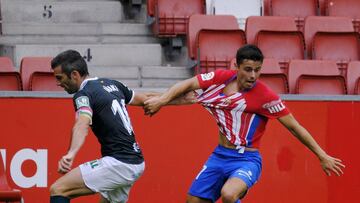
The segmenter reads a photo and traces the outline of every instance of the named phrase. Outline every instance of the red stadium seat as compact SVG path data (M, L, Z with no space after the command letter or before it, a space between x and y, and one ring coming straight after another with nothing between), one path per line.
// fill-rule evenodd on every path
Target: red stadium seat
M265 58L273 58L278 60L282 69L287 73L288 63L293 59L304 59L305 55L305 44L303 34L299 31L260 31L257 35L255 44L261 49L263 53Z
M15 72L0 72L0 90L5 91L21 91L22 89L21 78L19 73L14 71Z
M151 17L154 17L155 9L155 1L157 0L147 0L147 15Z
M203 73L212 71L216 69L227 69L229 66L231 61L236 55L237 50L241 47L246 43L245 37L245 33L241 30L200 30L197 36L196 44L198 51L199 55L198 60L198 65L195 70L196 73Z
M317 32L353 32L354 30L351 19L346 17L338 17L318 16L308 16L310 17L306 17L305 22L304 33L305 41L307 49L308 57L311 58L312 56L312 41L314 37Z
M54 78L54 74L51 72L33 72L30 78L30 89L28 90L35 91L64 91L64 89L62 87L58 86L55 79Z
M185 35L189 18L193 14L205 14L205 1L203 0L156 0L155 3L155 17L156 21L155 21L153 29L155 34L160 37L173 37L179 35Z
M297 94L346 94L346 90L345 79L340 73L338 69L335 61L307 60L291 60L289 67L288 82L289 80L290 93Z
M256 36L258 32L263 30L268 31L298 31L295 21L296 20L292 17L276 16L252 16L247 18L246 27L245 29L247 42L249 44L254 44L255 42Z
M358 0L327 0L326 3L326 14L330 16L344 16L352 18L353 20L354 27L356 31L360 31L360 1Z
M288 87L287 77L285 73L283 73L281 69L277 60L265 58L262 65L261 74L259 79L265 83L267 85L274 91L279 94L286 94L289 92Z
M5 171L4 163L2 157L0 153L0 201L11 202L22 202L22 195L20 190L15 190L10 187L8 183Z
M29 90L31 89L30 84L30 79L33 72L52 72L51 65L51 63L52 57L23 57L21 61L20 70L23 86L23 90ZM55 82L55 77L54 80Z
M347 71L347 86L348 94L352 94L359 95L360 93L360 61L353 61L349 63Z
M318 9L319 5L317 0L270 0L270 13L268 13L272 16L289 16L294 17L296 18L296 22L299 29L299 30L303 30L305 17L310 16L315 16L319 14Z
M15 71L15 70L12 60L8 57L3 57L5 56L1 57L0 58L0 72L8 72Z
M22 90L21 78L19 72L15 71L15 69L13 63L10 58L6 57L0 57L0 90L9 91L18 91Z
M318 32L315 36L313 40L313 45L312 49L313 59L328 60L334 60L338 62L338 66L342 71L343 75L345 75L348 62L355 60L360 60L360 34L355 32L345 33L326 33Z
M201 29L208 29L233 30L238 29L238 26L237 21L235 17L230 15L201 15L195 14L190 17L188 27L187 41L188 53L190 60L196 61L197 59L197 53L195 41L196 41L196 37L198 33ZM191 65L189 66L193 66L195 65Z

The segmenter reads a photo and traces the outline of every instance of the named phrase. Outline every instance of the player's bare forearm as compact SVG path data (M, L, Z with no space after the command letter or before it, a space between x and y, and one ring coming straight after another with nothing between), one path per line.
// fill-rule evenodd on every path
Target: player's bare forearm
M80 149L83 144L88 133L89 124L90 122L88 117L80 115L77 119L72 130L72 137L70 147L68 151L68 155L70 155L74 157Z
M167 104L168 105L186 105L193 104L197 102L197 98L196 97L195 92L191 91L174 99Z
M189 79L181 81L177 83L170 88L163 94L160 97L161 100L164 105L169 103L171 101L189 92L200 88L199 83L196 77L194 77Z

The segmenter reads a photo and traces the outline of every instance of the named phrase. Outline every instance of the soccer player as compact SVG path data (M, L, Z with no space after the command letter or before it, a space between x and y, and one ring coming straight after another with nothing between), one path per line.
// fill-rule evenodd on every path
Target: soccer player
M240 202L251 186L257 182L262 170L262 160L258 150L260 140L264 132L267 121L275 118L281 123L298 139L318 157L322 168L328 176L333 172L339 176L343 173L344 166L339 159L329 156L316 142L307 130L299 124L278 96L262 82L257 80L260 74L263 59L263 55L258 47L251 45L245 45L236 52L237 70L217 70L213 72L198 75L194 77L177 83L160 96L151 98L145 102L145 113L152 116L164 105L179 95L194 90L198 92L197 100L205 109L209 111L216 121L219 128L219 144L213 152L193 182L187 197L187 203L203 203L214 202L221 197L223 203L229 203Z
M102 78L90 78L85 60L77 51L69 50L59 54L52 60L51 65L58 85L62 87L70 94L74 94L73 99L74 106L76 113L76 120L72 130L72 139L67 153L58 161L58 172L66 174L60 178L51 186L50 191L51 195L50 200L51 203L66 203L75 197L97 193L101 193L101 198L100 202L123 203L127 201L130 189L136 180L142 175L145 166L143 156L140 147L136 141L132 125L126 108L126 104L143 106L145 100L157 93L136 93L118 81ZM85 163L76 168L72 169L73 160L83 144L88 133L89 126L91 128L101 145L101 150L102 158ZM174 105L178 102L189 101L189 96L185 101L180 98L173 101Z

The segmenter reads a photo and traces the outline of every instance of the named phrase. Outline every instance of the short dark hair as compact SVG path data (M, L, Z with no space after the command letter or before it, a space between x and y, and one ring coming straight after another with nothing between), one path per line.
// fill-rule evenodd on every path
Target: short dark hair
M250 60L263 62L264 57L260 49L256 46L251 44L248 44L238 49L236 56L236 62L238 66L246 59Z
M60 65L61 67L62 72L66 74L69 78L71 74L71 72L75 70L79 72L80 76L85 76L89 75L89 74L86 62L80 54L80 53L74 50L69 50L62 52L52 59L51 64L51 68L54 69Z

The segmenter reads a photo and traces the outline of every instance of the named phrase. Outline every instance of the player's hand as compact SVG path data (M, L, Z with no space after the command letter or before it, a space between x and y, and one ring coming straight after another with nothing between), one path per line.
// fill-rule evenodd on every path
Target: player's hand
M343 170L345 167L345 166L340 159L332 157L328 155L324 156L326 157L320 159L320 162L323 169L325 173L329 176L331 176L331 173L333 173L337 175L338 176L342 175L344 173Z
M59 160L58 165L58 172L64 174L70 171L71 169L71 167L74 159L75 158L71 155L68 154L64 156Z
M144 107L145 115L149 115L151 116L158 112L163 105L164 105L159 96L154 96L144 102Z

